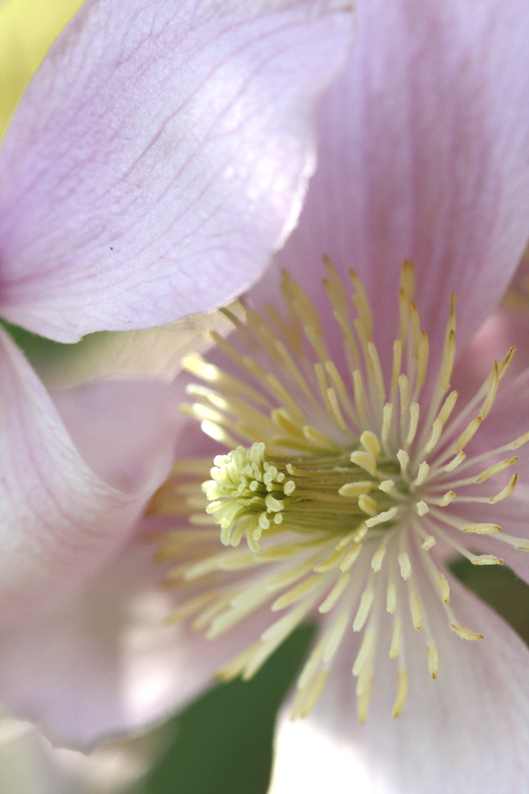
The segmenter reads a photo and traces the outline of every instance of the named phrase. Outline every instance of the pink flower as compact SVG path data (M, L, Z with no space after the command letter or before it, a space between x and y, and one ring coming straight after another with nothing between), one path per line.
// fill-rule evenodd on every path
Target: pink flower
M147 328L220 305L254 280L295 219L313 162L313 106L342 63L351 40L351 9L344 2L258 2L243 10L236 2L127 2L88 0L55 44L21 101L4 140L0 156L0 314L11 322L60 342L75 342L84 334L106 329L118 331ZM52 399L9 335L0 328L2 401L0 502L2 506L0 579L4 699L71 739L82 703L58 701L46 666L56 664L57 683L78 669L68 654L68 627L54 615L82 603L85 626L93 619L82 590L109 560L119 557L147 500L167 474L174 444L176 404L168 386L145 383L95 385ZM165 709L164 685L144 694L136 703L115 709L107 693L90 705L100 718L96 729L88 719L75 738L92 740L94 733L133 727ZM136 635L142 660L150 654L150 640ZM101 659L93 658L92 673L107 674ZM56 619L57 642L50 625ZM103 605L107 617L115 606Z
M529 237L529 13L522 2L366 2L359 3L359 41L345 75L334 84L321 106L319 162L298 225L276 258L275 267L249 297L248 321L206 361L195 356L185 363L195 377L186 411L202 425L187 429L172 476L153 502L153 510L173 518L158 555L173 564L167 575L175 590L175 618L197 632L182 655L181 675L189 687L215 668L225 677L251 677L287 634L308 616L318 620L318 636L278 730L273 791L469 792L526 791L528 777L529 657L527 648L510 627L452 577L445 561L457 551L479 566L506 563L529 582L527 369L515 377L508 347L481 379L484 337L471 338L503 296ZM333 264L326 275L320 260L326 253ZM307 719L289 721L290 711Z

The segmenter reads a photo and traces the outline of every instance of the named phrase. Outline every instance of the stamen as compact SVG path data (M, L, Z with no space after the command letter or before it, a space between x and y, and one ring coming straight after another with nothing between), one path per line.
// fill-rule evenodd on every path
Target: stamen
M409 556L407 552L401 551L398 556L398 560L400 568L400 572L403 579L408 580L412 573L411 562Z
M335 621L325 646L323 657L323 662L328 663L334 656L340 645L349 622L349 613L342 613Z
M407 452L401 449L399 449L396 454L398 460L400 465L402 474L405 474L409 463L409 456Z
M428 463L426 461L422 461L419 467L416 478L413 484L416 486L420 485L427 479L430 468Z
M351 453L350 459L353 463L367 471L373 476L376 476L377 471L376 458L369 452L357 450Z
M404 612L408 612L426 650L430 677L437 678L443 634L431 635L429 606L433 592L451 630L467 641L483 637L462 625L451 610L449 581L429 552L438 540L476 565L503 565L500 556L470 552L464 544L485 535L529 553L529 540L504 534L494 516L461 514L462 505L478 505L481 511L510 497L518 483L517 473L494 496L480 495L479 486L518 461L512 452L529 441L529 432L500 448L467 457L465 451L495 403L500 383L514 354L512 347L461 411L454 415L458 392L449 390L455 355L455 295L451 301L440 365L428 385L429 341L413 299L414 265L403 264L399 297L400 321L390 371L386 371L387 353L373 344L380 336L359 276L351 272L355 293L351 301L332 263L326 258L327 277L324 283L340 332L328 345L327 323L305 291L286 273L281 281L287 311L268 306L264 313L244 306L245 322L225 311L238 339L232 344L213 332L211 338L238 378L197 356L186 356L183 366L206 384L188 386L191 403L182 409L209 435L232 450L212 461L180 461L152 501L149 512L175 516L172 531L151 536L160 544L156 559L174 562L163 587L181 589L185 596L167 621L189 620L192 628L214 638L267 609L271 620L259 639L221 669L221 678L252 677L289 633L309 615L321 615L324 628L299 677L292 714L306 717L322 693L346 631L364 632L354 665L359 720L366 720L377 664L377 648L384 623L383 606L393 617L389 657L400 660L393 717L400 715L407 699L409 675L405 657L416 644L415 638L403 641ZM336 344L342 345L336 362L329 357ZM454 475L469 469L473 476Z
M489 500L491 504L495 504L509 497L514 491L518 481L518 474L514 474L507 485L495 496Z
M416 593L412 593L409 600L412 619L413 625L416 630L420 630L422 628L423 622L422 614L419 603L418 596Z
M418 425L420 410L419 404L415 402L410 405L410 423L407 437L405 443L409 447L414 440Z
M407 698L408 686L408 671L404 668L399 671L397 693L396 701L395 702L392 713L392 717L396 718L400 715L404 707Z
M364 626L373 603L375 592L374 583L371 579L368 585L361 595L360 602L353 624L353 631L360 631Z
M397 616L394 620L393 624L391 641L391 645L389 653L390 658L394 659L398 658L402 639L402 623L401 618Z
M360 441L365 450L376 460L379 456L381 452L381 447L376 434L371 431L364 431L360 437ZM352 456L350 460L353 460Z
M375 516L366 520L365 525L370 528L379 524L389 522L397 515L398 511L398 507L393 507L386 511L382 512Z
M350 580L350 573L341 573L337 580L335 585L319 608L319 613L327 613L334 607L344 592Z
M355 482L347 483L339 488L338 492L341 496L348 497L357 497L363 494L368 494L375 486L375 482L368 480L363 480Z
M432 643L427 645L428 665L430 674L433 679L437 678L439 667L439 661L438 648L436 643Z

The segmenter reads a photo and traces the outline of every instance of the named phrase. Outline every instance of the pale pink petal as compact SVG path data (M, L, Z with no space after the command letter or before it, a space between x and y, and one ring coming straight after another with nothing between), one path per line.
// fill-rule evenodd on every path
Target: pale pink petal
M107 380L88 384L52 395L67 430L84 460L96 474L113 487L129 493L154 491L165 478L184 419L180 406L184 399L184 388L162 382L146 380L115 381Z
M162 590L163 567L152 562L154 546L141 542L133 545L73 597L35 617L0 631L0 698L16 713L36 721L53 741L63 745L88 747L105 736L134 730L169 714L212 683L216 671L258 637L269 621L269 613L256 616L248 630L236 629L214 641L180 623L169 626L163 623L178 602L178 594Z
M456 794L495 794L509 791L526 792L529 775L529 680L527 674L529 651L519 637L491 610L455 582L452 590L458 598L458 615L465 624L486 634L482 642L465 642L448 629L438 638L440 658L439 677L434 682L428 675L426 653L407 653L411 689L404 710L396 720L390 716L395 696L396 663L388 658L385 648L380 650L381 668L374 681L372 702L366 724L358 725L355 712L355 685L350 670L355 657L342 653L340 669L332 673L320 702L305 722L290 723L285 714L279 728L275 774L270 794L289 794L293 790L310 794L328 790L336 794ZM303 757L299 751L299 741L304 745Z
M2 400L0 419L0 500L1 510L0 533L2 552L0 564L0 623L40 607L78 586L122 546L145 502L166 474L169 467L174 439L169 432L157 446L149 441L152 463L135 475L124 463L120 474L116 469L119 459L119 446L110 453L100 452L100 466L116 479L120 476L122 485L131 489L128 493L113 488L90 469L74 445L50 397L18 349L4 331L0 331L0 373ZM134 425L123 421L121 427L124 433L137 434ZM112 407L115 422L120 413L127 412L122 405L114 403ZM130 452L134 444L128 439L125 451ZM111 442L99 434L101 445Z
M37 358L34 363L40 377L48 388L70 388L92 380L106 378L119 379L149 378L171 382L180 370L183 357L190 352L203 352L211 346L210 332L215 331L224 336L233 330L233 325L219 310L186 317L168 325L137 331L89 334L75 345L54 345L53 356ZM232 311L237 311L236 306L231 304Z
M395 336L398 278L403 259L416 262L417 302L423 324L432 336L431 349L438 349L452 291L458 293L458 338L459 350L498 300L508 283L529 235L529 6L522 0L502 4L492 0L451 0L447 2L402 0L388 4L382 0L359 0L359 39L348 68L327 94L321 107L319 163L297 228L278 257L278 263L287 266L319 299L325 292L319 287L322 253L328 253L342 272L352 266L364 277L375 309L378 340L391 344Z
M247 4L225 0L199 1L88 0L50 52L22 101L6 137L0 160L0 202L1 314L13 322L60 341L74 341L90 331L141 328L175 321L178 317L220 306L253 282L295 219L314 160L313 108L316 101L343 63L351 45L353 17L349 0L298 0L260 1Z

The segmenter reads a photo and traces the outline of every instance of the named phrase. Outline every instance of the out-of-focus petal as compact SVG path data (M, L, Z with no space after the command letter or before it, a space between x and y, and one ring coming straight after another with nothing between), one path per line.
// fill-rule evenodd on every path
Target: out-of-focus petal
M159 584L165 571L153 562L154 545L135 543L98 576L93 578L74 598L29 620L0 631L0 696L14 712L36 721L55 742L68 746L88 747L105 736L141 728L172 712L210 684L216 671L256 639L269 621L267 611L252 621L249 638L239 627L215 641L209 640L200 632L194 633L183 623L163 625L178 600L178 593L164 592Z
M376 672L372 702L366 723L361 727L356 719L351 668L354 659L342 654L341 667L332 673L320 702L304 723L292 723L284 716L277 739L277 758L271 794L286 794L294 789L310 794L329 789L335 794L426 794L454 794L495 794L499 791L528 791L529 732L527 727L529 711L528 650L519 637L489 608L454 582L451 586L458 599L458 615L465 624L482 631L486 638L480 642L465 642L445 627L444 637L438 636L440 660L439 675L435 682L429 678L426 655L408 654L410 691L404 711L395 721L390 715L395 695L396 663L380 653L381 670ZM299 754L299 741L304 743L303 762L293 766Z
M138 780L145 774L157 751L155 739L152 747L147 746L146 741L136 738L120 744L114 743L98 749L89 755L76 751L52 747L49 741L31 724L3 716L0 725L0 790L5 794L123 794L127 792L136 792Z
M37 355L34 365L39 375L48 388L60 389L71 388L96 379L111 378L133 379L141 377L171 382L180 370L183 357L191 352L202 352L212 345L209 335L212 330L224 336L233 331L233 325L219 310L183 318L172 324L138 331L120 332L105 332L86 336L77 345L59 345L53 342L47 343L53 346L53 353L42 362ZM238 310L237 304L232 304L229 308L237 314Z
M319 284L322 252L329 254L341 271L353 266L365 281L378 319L377 338L391 347L394 336L399 271L405 258L416 263L417 303L424 327L432 335L430 348L437 350L447 317L451 292L458 295L458 342L461 348L501 296L510 279L529 236L529 47L529 6L522 0L502 4L492 0L451 0L447 2L402 0L388 4L380 0L359 0L359 38L349 66L331 88L321 106L318 170L311 182L300 223L277 260L308 286L312 280L312 295L325 296Z
M12 322L59 341L76 341L81 335L98 330L126 330L158 325L224 304L254 281L298 214L307 179L314 165L313 109L316 101L344 62L351 45L353 17L349 0L279 0L243 4L230 0L143 3L139 0L88 0L55 44L21 102L5 138L0 160L0 205L1 313Z
M111 487L90 469L73 443L50 397L18 349L4 331L0 331L0 376L2 397L0 419L0 534L2 550L0 561L0 622L40 606L82 583L84 578L94 573L124 542L144 503L166 474L170 463L173 442L169 433L153 454L152 468L145 465L141 478L123 469L122 484L132 487L129 493ZM135 436L134 412L128 411L132 423L122 422L122 432ZM124 410L122 406L113 404L114 416ZM102 445L111 441L100 436ZM107 470L111 468L107 457Z

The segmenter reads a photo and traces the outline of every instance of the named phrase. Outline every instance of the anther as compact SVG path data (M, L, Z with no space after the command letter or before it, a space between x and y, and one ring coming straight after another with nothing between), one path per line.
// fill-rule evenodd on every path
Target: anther
M350 460L358 466L367 471L372 476L376 476L377 465L375 457L369 452L360 450L357 450L351 453Z
M407 698L408 686L408 671L404 668L399 671L396 700L392 712L392 717L397 718L401 713L404 707Z
M496 495L489 500L491 504L495 504L509 497L514 491L518 481L518 474L515 473L512 477L508 484Z

